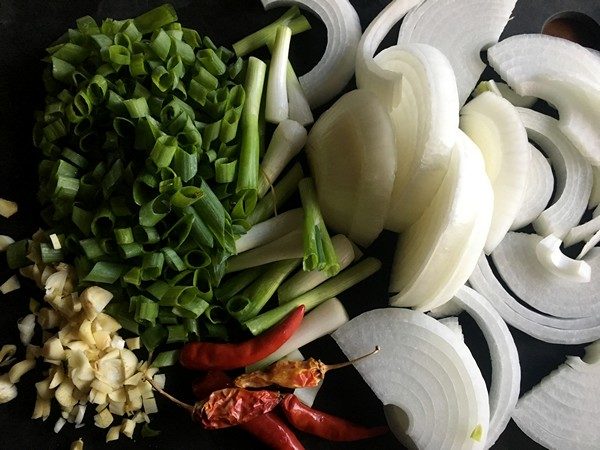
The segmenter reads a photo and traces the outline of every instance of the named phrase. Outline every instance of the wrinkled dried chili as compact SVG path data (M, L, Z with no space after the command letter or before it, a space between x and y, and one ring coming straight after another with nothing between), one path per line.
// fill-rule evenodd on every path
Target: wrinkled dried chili
M270 366L265 371L258 371L238 376L235 380L236 387L251 388L259 388L274 385L289 388L294 388L315 387L321 382L328 371L348 366L379 351L379 347L376 347L374 351L368 354L351 361L333 365L327 365L320 361L313 358L303 361L290 361L286 360L278 361Z
M293 335L302 321L304 313L304 306L302 305L296 309L284 320L261 335L241 343L226 343L192 342L185 344L181 351L179 359L182 366L193 370L231 370L253 364L274 352Z
M294 394L287 394L280 404L286 418L294 427L301 431L332 441L346 442L366 439L386 434L389 430L388 426L367 427L350 422L346 420L311 408L304 404Z

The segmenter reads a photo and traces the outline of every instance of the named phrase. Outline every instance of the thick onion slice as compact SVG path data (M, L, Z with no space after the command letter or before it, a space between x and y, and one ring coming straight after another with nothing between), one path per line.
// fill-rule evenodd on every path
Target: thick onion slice
M511 227L511 231L519 229L533 222L546 208L551 198L554 187L554 177L551 166L545 156L534 146L529 144L531 155L531 160L526 182L526 188L522 203Z
M499 275L516 296L524 302L542 313L564 318L575 318L596 317L600 321L600 276L593 276L589 282L583 283L574 281L558 276L547 269L545 264L540 263L536 250L542 239L539 235L532 234L510 232L492 255L493 262ZM586 262L591 268L591 272L596 274L600 273L600 248L596 251L587 255Z
M382 69L402 75L400 104L389 112L395 132L397 156L397 169L388 217L385 225L387 229L400 232L416 221L431 202L443 179L448 167L452 150L457 138L458 122L458 98L455 78L448 60L439 50L424 44L411 44L402 46L398 45L384 50L375 57L375 61ZM386 97L391 98L391 93Z
M347 235L351 240L367 247L381 232L387 212L395 174L395 153L393 132L389 116L375 96L365 90L356 90L342 96L329 110L323 113L310 131L306 147L306 151L315 181L319 203L327 225Z
M428 0L407 14L400 28L398 43L426 43L438 48L447 56L455 72L458 88L460 105L464 104L474 88L486 66L480 58L480 51L497 42L509 19L517 0ZM461 18L458 25L456 18Z
M569 246L579 242L588 240L596 233L600 230L600 216L595 215L595 217L588 221L571 229L564 238L564 242L565 246ZM600 206L595 209L600 211Z
M523 201L526 188L531 156L526 132L516 108L507 100L491 92L484 92L473 99L461 109L460 127L477 145L483 154L487 173L490 179L494 193L494 208L491 225L484 249L486 254L490 254L509 230L515 219Z
M598 421L600 410L598 402L600 395L600 364L598 352L599 345L598 341L586 348L585 358L571 356L560 366L520 399L514 412L513 419L523 432L535 441L547 448L566 449L597 449L600 441L600 428Z
M488 59L490 64L503 79L520 95L531 95L545 100L558 109L560 118L559 125L560 129L583 155L594 165L600 165L600 129L597 125L600 121L600 111L597 107L600 96L600 59L580 45L561 38L538 34L512 36L495 45L488 50Z
M556 178L556 190L551 206L544 211L540 215L533 223L536 232L543 236L553 234L560 238L564 237L570 229L578 224L586 209L592 186L592 170L590 164L578 153L576 149L562 133L558 127L558 121L548 116L528 109L518 108L520 116L527 131L529 138L539 145L550 159Z
M421 449L468 448L483 448L486 441L489 421L489 409L487 389L479 369L466 345L452 330L427 315L407 309L388 308L373 310L360 315L338 329L332 336L349 359L365 353L376 345L380 345L380 352L357 363L356 368L369 386L385 406L386 416L391 429L400 441Z
M356 51L362 33L359 17L351 3L347 0L261 0L265 9L294 4L307 9L320 18L327 28L327 45L323 56L316 66L307 73L299 78L300 83L311 107L315 108L324 104L338 94L352 78L354 71Z
M519 302L510 294L506 290L496 277L491 268L486 257L482 255L469 280L470 285L478 292L482 294L498 312L507 323L537 339L551 343L572 345L591 342L600 338L600 320L596 317L575 318L569 319L549 316L528 308Z
M587 255L599 242L600 244L600 230L598 230L594 235L589 238L578 255L576 259L581 259Z
M590 282L591 274L591 267L587 262L570 258L562 252L560 248L562 241L554 235L550 235L540 240L535 249L538 261L543 266L552 274L563 279L577 283L586 283Z
M424 311L437 307L450 300L468 278L477 263L477 259L483 248L489 229L493 206L493 194L489 179L485 171L484 161L478 148L465 134L459 131L457 143L453 151L449 169L431 204L420 218L400 237L394 259L390 283L390 292L399 292L389 300L393 306L415 307Z
M518 352L513 338L505 322L487 299L471 288L463 286L457 293L452 301L442 307L447 310L447 306L462 309L471 315L481 329L487 342L490 353L492 368L492 374L489 397L490 405L490 425L486 445L487 449L492 446L506 427L519 397L521 372Z

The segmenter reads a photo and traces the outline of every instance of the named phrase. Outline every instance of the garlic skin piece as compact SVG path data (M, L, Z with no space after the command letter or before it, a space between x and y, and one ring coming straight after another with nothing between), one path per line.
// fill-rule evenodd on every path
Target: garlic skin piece
M14 384L10 382L9 374L5 374L0 377L0 404L7 403L16 398L18 393L17 388Z

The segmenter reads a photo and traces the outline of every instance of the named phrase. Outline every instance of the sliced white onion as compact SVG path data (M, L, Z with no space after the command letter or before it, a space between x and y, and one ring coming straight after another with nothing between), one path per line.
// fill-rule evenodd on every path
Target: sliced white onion
M592 236L600 230L600 216L596 216L590 220L569 230L564 239L565 246L570 246L576 243L589 240Z
M296 208L284 212L272 218L254 225L251 228L246 234L237 239L235 243L236 247L236 252L239 254L273 241L293 231L301 228L304 220L304 213L302 208Z
M424 311L437 307L450 300L461 286L465 283L476 264L488 234L493 208L493 194L489 179L485 171L484 161L478 148L465 134L459 131L457 143L453 151L449 169L441 185L432 202L420 219L401 235L395 254L390 283L390 291L399 293L390 299L390 304L397 306L415 307Z
M600 230L599 230L592 236L591 236L582 249L576 259L581 259L586 256L589 252L593 248L600 242Z
M320 18L327 28L327 45L323 57L312 70L299 78L300 83L312 108L320 106L330 100L342 90L353 76L356 51L362 32L359 17L351 3L347 0L261 0L263 7L267 9L293 4L297 4L302 8L306 8Z
M512 419L531 439L548 448L567 449L596 449L600 440L600 428L598 424L600 389L600 366L597 351L591 346L586 349L586 356L582 358L570 356L567 361L546 377L536 386L519 400Z
M341 97L331 108L321 115L309 133L306 150L314 178L320 207L327 225L344 234L360 245L367 246L381 233L387 212L395 174L395 157L394 136L389 116L375 96L368 92L360 89L348 93Z
M494 193L494 207L490 229L484 249L486 254L490 254L509 230L514 221L521 206L526 189L531 156L526 131L515 107L508 101L490 92L486 92L479 95L465 105L461 110L460 128L475 142L483 154L487 173L490 179Z
M533 222L546 208L551 198L554 187L554 176L550 164L544 155L533 145L529 144L531 155L531 160L526 182L526 188L522 203L520 208L511 227L511 231L519 229Z
M539 241L535 249L537 258L540 264L552 274L563 279L577 283L586 283L590 282L591 276L591 267L587 262L570 258L563 253L560 248L562 241L558 238L551 234Z
M508 21L515 6L516 0L428 0L407 14L400 28L398 43L427 43L439 49L447 56L455 72L458 88L460 105L464 104L474 88L485 67L480 57L480 51L497 42ZM461 18L459 27L456 21L457 16Z
M594 275L588 283L576 282L556 275L548 270L546 266L540 262L536 251L542 239L539 235L510 232L492 255L493 260L499 275L518 298L538 311L558 317L569 318L576 318L595 317L600 321L600 277ZM588 255L586 262L591 268L591 272L598 274L600 270L600 249Z
M588 208L594 208L600 205L600 166L595 166L592 168L593 172L593 185L592 190L588 204Z
M520 96L515 92L505 83L492 80L481 82L475 90L477 94L489 90L501 96L517 107L529 108L533 106L538 99L531 96Z
M344 307L338 299L332 298L317 307L305 316L300 326L291 338L287 341L275 352L263 359L247 367L246 371L251 372L265 367L282 358L291 352L319 338L331 333L344 324L349 320L348 315Z
M441 318L438 321L449 328L450 330L454 332L457 337L464 341L464 335L458 317L452 316Z
M411 442L419 449L465 448L483 448L487 436L489 421L489 410L487 390L480 371L469 350L459 337L447 327L427 315L407 309L389 308L373 310L362 314L340 328L332 336L349 359L357 357L377 345L382 349L378 353L357 363L355 367L369 386L386 407L386 415L392 431L401 442ZM471 438L474 431L482 430L481 442Z
M551 206L544 211L540 215L533 223L535 230L544 237L552 233L562 239L569 230L578 224L586 209L592 186L592 170L590 164L579 154L577 150L561 132L558 127L558 121L546 115L527 109L519 108L519 112L530 139L538 144L550 159L556 178L556 190Z
M488 50L488 59L490 64L511 87L520 95L530 95L546 100L558 110L560 118L559 125L560 129L583 155L594 165L600 165L600 130L597 125L600 120L600 111L597 107L600 96L600 80L597 75L600 71L600 59L581 46L568 40L541 34L512 36L495 45Z
M443 179L448 167L453 147L456 143L458 124L458 97L454 75L448 59L438 50L426 44L410 44L386 49L376 56L375 63L385 70L402 76L401 91L401 102L390 111L396 142L397 169L385 228L395 231L402 231L416 221L431 202Z
M600 320L596 317L574 318L569 319L550 316L527 308L508 293L493 272L486 257L482 255L473 273L469 279L469 283L475 290L483 295L498 312L507 323L537 339L551 343L571 345L585 343L600 339Z

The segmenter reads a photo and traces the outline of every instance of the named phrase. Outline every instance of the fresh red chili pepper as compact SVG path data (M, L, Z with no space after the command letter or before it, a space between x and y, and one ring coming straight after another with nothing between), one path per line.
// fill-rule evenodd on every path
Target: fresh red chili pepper
M287 394L281 404L284 414L288 421L296 428L307 433L332 441L353 441L365 439L383 435L389 431L388 426L367 427L350 422L346 420L311 408L304 404L294 394Z
M292 361L286 360L278 361L270 366L265 371L258 371L238 376L234 382L237 387L248 388L259 388L274 385L289 388L294 388L315 387L321 382L328 371L348 366L379 351L379 347L376 347L374 351L348 362L332 365L327 365L320 361L313 358L303 361Z
M216 429L234 426L250 421L274 409L282 399L282 395L278 392L265 390L257 391L251 391L239 388L225 388L212 392L206 400L199 401L192 405L180 401L157 386L152 380L148 379L156 391L168 399L189 412L194 420L202 424L205 429Z
M285 319L277 325L260 335L244 342L235 344L231 343L218 343L196 342L186 343L180 353L179 360L182 366L194 370L231 370L252 364L262 359L275 351L293 335L302 321L305 306L301 305Z
M251 420L240 424L239 426L259 440L269 448L276 450L304 450L304 448L294 433L275 412L270 411ZM214 391L229 387L233 384L233 380L225 372L219 371L207 372L205 376L194 381L192 388L195 396L200 400L204 399Z

